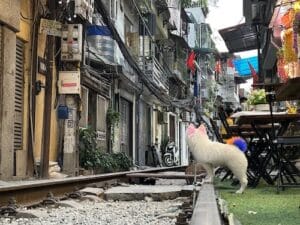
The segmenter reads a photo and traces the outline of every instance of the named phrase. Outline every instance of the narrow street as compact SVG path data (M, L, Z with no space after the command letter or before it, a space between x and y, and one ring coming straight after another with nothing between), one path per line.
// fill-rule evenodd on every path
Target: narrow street
M245 225L295 225L299 222L300 173L300 0L85 0L0 0L0 224L108 224ZM85 193L86 188L96 188L92 194Z

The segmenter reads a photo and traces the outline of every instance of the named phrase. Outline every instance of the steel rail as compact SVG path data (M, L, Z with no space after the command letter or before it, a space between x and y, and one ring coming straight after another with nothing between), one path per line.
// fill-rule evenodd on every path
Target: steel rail
M9 200L13 197L16 200L17 204L26 205L40 202L41 201L46 198L47 195L50 191L56 197L62 197L66 195L66 193L74 192L77 188L81 188L89 184L104 182L108 183L108 185L110 180L121 179L127 180L126 174L137 173L146 173L167 171L178 170L183 170L187 166L176 166L174 167L163 167L140 170L128 171L95 175L72 177L57 179L38 180L30 181L21 181L13 184L9 184L4 186L0 186L0 206L7 205Z
M222 225L222 219L219 211L218 206L216 199L217 199L216 196L214 186L211 184L204 184L201 188L199 192L191 220L191 221L190 225Z

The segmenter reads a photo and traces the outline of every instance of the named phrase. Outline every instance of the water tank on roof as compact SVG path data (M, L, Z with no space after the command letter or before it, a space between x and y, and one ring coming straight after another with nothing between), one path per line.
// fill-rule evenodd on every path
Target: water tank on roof
M115 48L115 42L111 35L110 31L107 26L93 25L88 27L87 32L87 39L89 46L95 49L97 54L104 57L111 62L114 62Z

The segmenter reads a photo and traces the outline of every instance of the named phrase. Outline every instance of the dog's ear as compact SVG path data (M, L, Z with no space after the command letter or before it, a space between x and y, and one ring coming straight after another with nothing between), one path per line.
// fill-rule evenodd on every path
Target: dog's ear
M196 130L195 126L191 123L188 127L187 130L187 135L188 137L193 134L194 134L194 133Z
M198 129L198 131L199 131L201 135L206 135L207 137L207 133L206 128L203 124L201 124Z

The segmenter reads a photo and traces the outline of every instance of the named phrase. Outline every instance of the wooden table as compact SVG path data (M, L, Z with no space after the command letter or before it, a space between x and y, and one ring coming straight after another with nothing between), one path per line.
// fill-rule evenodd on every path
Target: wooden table
M261 124L267 124L272 122L272 119L275 123L290 122L300 120L300 113L293 114L289 114L285 112L273 112L273 120L272 118L269 111L264 112L256 111L242 111L240 112L234 113L231 117L235 119L237 124L241 125L246 124L254 123Z

